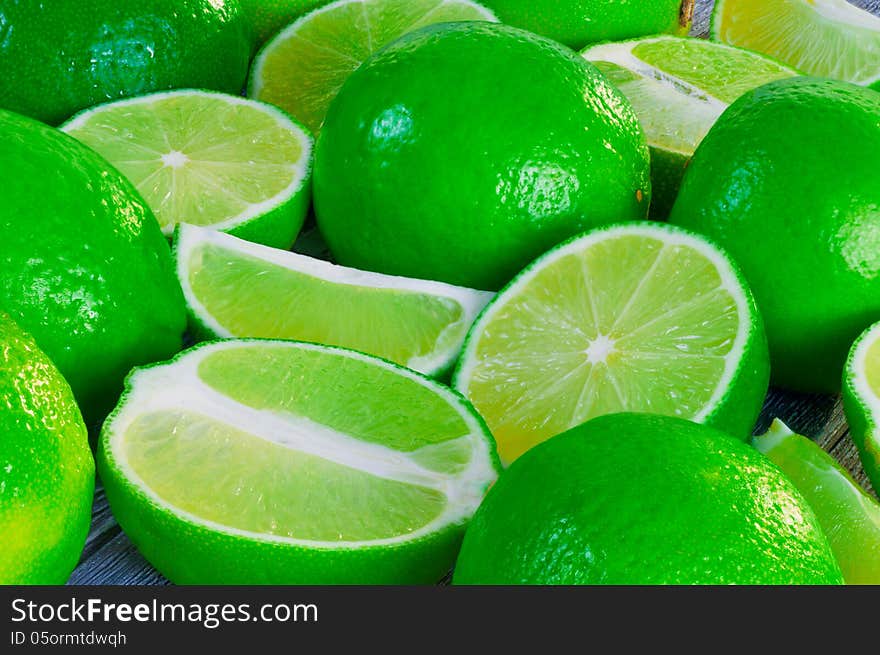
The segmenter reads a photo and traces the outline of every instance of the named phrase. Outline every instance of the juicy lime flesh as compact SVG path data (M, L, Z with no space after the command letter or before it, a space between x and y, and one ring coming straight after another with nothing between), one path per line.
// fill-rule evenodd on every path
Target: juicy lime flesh
M874 341L868 348L865 358L863 369L869 387L876 398L880 398L880 339Z
M468 326L461 305L455 300L414 291L339 283L271 263L256 257L211 244L200 244L189 256L189 284L195 296L223 328L238 336L291 339L346 347L376 355L403 365L418 357L428 356L444 344L460 343ZM327 308L338 308L342 313Z
M768 54L806 73L864 84L880 79L880 19L844 0L727 0L716 4L713 25L713 36L722 41Z
M596 416L623 411L641 411L690 418L696 416L712 397L723 374L739 328L738 305L712 261L687 245L667 244L657 238L629 235L598 242L579 252L568 254L541 270L498 309L478 342L474 356L476 363L466 391L494 433L503 460L511 461L535 444Z
M848 584L880 584L880 504L861 489L830 455L809 439L793 433L777 421L767 434L754 438L753 445L771 459L795 484L813 509L830 543Z
M141 417L130 426L126 434L126 458L134 470L148 486L164 500L178 508L218 524L255 533L319 541L362 541L392 537L413 531L427 524L441 513L447 498L439 491L380 477L278 444L266 438L234 429L209 417L182 410L178 413L158 413Z
M303 175L305 149L302 134L291 130L275 113L221 96L188 93L159 96L155 99L117 105L90 115L84 122L72 125L68 133L100 153L133 182L150 206L163 229L168 233L176 223L184 222L199 225L213 225L249 215L254 206L276 197Z
M314 13L299 22L298 28L268 45L258 69L259 83L250 91L258 98L279 106L293 115L315 133L319 131L328 107L349 75L375 52L405 33L433 23L469 20L485 20L490 16L486 11L470 2L451 0L351 0Z

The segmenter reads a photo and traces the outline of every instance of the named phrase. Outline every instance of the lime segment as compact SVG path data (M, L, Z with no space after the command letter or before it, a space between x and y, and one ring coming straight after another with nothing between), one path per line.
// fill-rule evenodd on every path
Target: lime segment
M249 236L266 233L262 241L289 248L301 228L310 200L310 165L312 136L276 108L253 101L221 94L190 90L158 94L107 104L83 112L61 128L104 156L132 181L147 201L167 236L171 234L176 224L186 222Z
M435 23L470 20L497 20L490 11L469 0L340 0L303 16L269 42L254 61L249 83L248 96L276 104L295 117L315 133L319 131L328 107L348 76L375 52L407 32Z
M776 419L766 434L753 438L753 445L771 459L795 484L813 509L831 545L847 584L880 584L880 503L865 492L833 458L812 441L794 433L780 421Z
M861 335L852 347L844 370L843 383L843 397L844 407L852 438L858 447L864 469L875 489L880 489L880 324L875 324Z
M719 0L715 5L711 28L713 38L731 44L766 53L806 73L867 85L880 81L880 18L844 0Z
M622 411L637 411L675 416L720 425L745 439L760 409L769 373L762 325L749 290L726 256L699 237L664 226L635 224L596 231L570 241L537 260L518 277L488 307L470 333L455 378L455 386L470 398L493 432L503 459L510 462L534 445L594 417Z
M432 282L368 273L337 266L301 255L255 245L227 235L191 226L181 226L175 245L178 273L193 319L205 336L281 338L335 345L360 350L433 375L448 369L457 357L469 327L493 294ZM327 311L342 307L345 311Z

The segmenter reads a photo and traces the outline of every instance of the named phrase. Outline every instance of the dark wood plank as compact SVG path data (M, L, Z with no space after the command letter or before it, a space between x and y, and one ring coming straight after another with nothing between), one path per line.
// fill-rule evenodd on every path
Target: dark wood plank
M796 431L813 439L836 458L866 489L870 487L861 465L856 448L850 437L839 397L796 394L779 390L770 390L755 433L763 432L774 418L779 418ZM79 585L112 584L167 585L167 581L148 564L121 530L113 518L100 484L95 495L92 526L80 563L68 583ZM297 252L329 259L327 248L312 222L294 248ZM707 36L713 0L697 0L692 35ZM850 0L855 4L880 15L880 0Z

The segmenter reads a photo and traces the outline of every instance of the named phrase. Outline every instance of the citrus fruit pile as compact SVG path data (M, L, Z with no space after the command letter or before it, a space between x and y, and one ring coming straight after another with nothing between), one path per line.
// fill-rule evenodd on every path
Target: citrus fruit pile
M0 172L9 183L0 215L0 531L0 583L55 584L66 582L84 548L97 470L115 519L146 559L171 581L182 584L431 584L453 571L454 584L880 584L880 505L814 443L776 422L765 436L752 437L771 383L795 391L839 393L869 477L880 487L880 98L880 18L840 0L716 1L710 41L689 37L694 1L567 0L542 6L518 0L166 0L151 2L85 0L76 3L16 3L0 8Z

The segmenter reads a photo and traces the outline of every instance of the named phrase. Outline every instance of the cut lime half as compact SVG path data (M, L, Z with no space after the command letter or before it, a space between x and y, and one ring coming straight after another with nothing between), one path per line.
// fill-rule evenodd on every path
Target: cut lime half
M490 304L471 329L453 383L477 407L495 436L502 459L509 463L536 444L599 415L627 411L663 414L711 424L746 440L760 410L768 386L769 364L763 325L747 285L727 255L700 237L667 225L635 223L593 231L557 247L531 264Z
M875 490L880 488L880 322L871 327L856 341L851 350L844 370L843 381L843 403L852 438L858 447L863 466Z
M754 437L752 444L779 466L804 496L815 513L840 565L847 584L880 584L880 503L862 489L831 455L807 438L796 434L777 419L764 435Z
M472 407L454 392L416 373L359 353L309 344L277 341L231 340L197 346L165 364L136 370L130 375L124 395L102 431L98 464L114 516L148 560L174 583L227 584L430 583L438 580L452 565L465 527L497 473L497 462L491 437Z
M177 272L196 333L205 338L253 337L297 340L344 347L375 355L434 377L447 371L455 363L471 323L495 294L440 283L384 275L347 268L295 253L265 247L207 229L182 224L175 243Z
M311 154L314 141L309 133L280 110L264 103L223 94L196 90L179 90L110 103L82 112L60 128L97 151L132 181L147 201L167 236L171 235L176 224L183 222L212 227L255 241L286 248L290 247L302 226L310 203Z
M838 79L864 85L880 82L880 18L844 0L717 0L712 18L711 33L714 39L768 54L808 74Z
M406 33L434 23L471 20L497 20L489 10L470 0L340 0L307 14L282 31L263 48L253 63L249 80L248 96L276 104L288 112L317 134L322 124L328 108L349 75L374 53Z
M631 101L645 130L652 155L652 217L666 218L677 193L687 163L706 134L724 110L745 92L774 80L795 76L797 72L760 54L700 39L670 36L657 36L641 39L597 45L584 51L583 56L596 65Z

